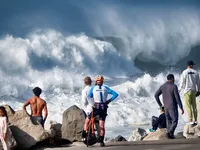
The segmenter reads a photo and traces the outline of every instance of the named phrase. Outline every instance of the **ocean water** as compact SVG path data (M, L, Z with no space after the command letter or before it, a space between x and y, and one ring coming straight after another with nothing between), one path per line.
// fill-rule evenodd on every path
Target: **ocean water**
M109 105L108 116L106 122L106 137L114 137L119 134L128 137L136 127L150 128L151 115L159 115L158 105L155 100L154 95L156 91L166 80L166 74L171 73L175 74L176 84L179 85L180 75L186 65L187 60L192 59L196 62L196 70L200 64L199 58L200 50L200 16L198 3L193 3L193 1L181 1L165 3L161 3L157 1L148 2L130 1L103 1L99 2L89 1L84 2L67 0L56 3L53 1L36 1L28 3L24 1L20 4L7 1L2 1L1 9L3 13L0 16L0 104L8 104L16 110L21 109L24 102L33 95L31 90L36 86L42 87L43 92L41 97L47 101L49 113L48 120L54 120L58 122L62 122L62 113L73 104L83 108L81 101L81 91L84 87L83 82L83 78L88 75L94 79L94 75L101 74L105 77L105 84L109 86L119 93L119 97ZM187 120L187 114L181 115L177 131L181 131ZM184 105L183 93L180 94Z

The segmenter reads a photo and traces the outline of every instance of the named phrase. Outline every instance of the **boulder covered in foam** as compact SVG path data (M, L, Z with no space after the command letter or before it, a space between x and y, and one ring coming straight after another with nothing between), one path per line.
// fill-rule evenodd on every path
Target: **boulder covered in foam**
M85 118L86 116L84 111L75 105L73 105L65 111L64 110L62 121L62 129L61 127L62 134L62 138L65 139L72 141L70 142L81 141L82 138L81 135L83 129Z
M26 113L27 112L22 110L16 111L14 111L10 106L6 105L5 107L8 113L8 117L10 125L10 128L15 139L17 143L17 148L20 149L29 149L29 148L37 143L47 139L51 139L51 135L43 129L43 127L38 123L37 122L33 123L30 116Z

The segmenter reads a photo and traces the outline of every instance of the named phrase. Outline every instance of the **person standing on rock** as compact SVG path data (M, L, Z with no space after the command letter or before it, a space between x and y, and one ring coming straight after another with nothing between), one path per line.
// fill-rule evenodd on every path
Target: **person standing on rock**
M89 123L91 118L90 115L93 110L93 107L92 109L94 102L93 104L91 99L89 99L89 93L92 87L92 85L91 87L92 82L91 78L88 76L87 75L84 79L85 88L82 91L82 102L85 108L87 117L86 118L84 125L84 128L82 133L82 137L83 139L86 138L86 130L88 129Z
M33 122L39 122L42 126L43 127L48 115L47 105L46 101L40 98L40 93L41 95L42 91L39 87L35 87L33 90L34 96L26 101L23 106L23 110L27 111L26 110L26 108L29 104L31 108L31 118ZM44 110L44 119L42 113Z
M177 86L174 83L175 79L173 74L169 74L168 76L167 74L167 82L162 85L158 90L155 95L155 98L157 102L160 107L163 107L163 105L160 100L159 97L162 93L164 106L165 110L165 113L167 125L167 134L168 138L172 139L176 138L174 136L174 132L177 126L178 122L178 105L181 110L181 113L184 114L184 111L180 97Z
M197 111L196 100L196 96L198 96L200 92L200 84L199 75L197 71L193 69L194 64L195 65L193 61L188 61L187 65L187 69L183 71L182 76L181 74L180 85L180 91L183 90L184 90L184 94L185 106L188 113L189 120L189 124L193 125L197 125ZM194 121L193 119L194 116Z
M94 100L94 114L99 116L100 134L99 141L101 146L105 146L104 142L105 130L105 120L106 120L108 104L114 100L118 97L118 94L107 86L103 85L104 79L104 77L100 75L97 75L95 78L95 86L91 88L89 95L90 98ZM110 94L113 96L109 99L107 99L108 94Z

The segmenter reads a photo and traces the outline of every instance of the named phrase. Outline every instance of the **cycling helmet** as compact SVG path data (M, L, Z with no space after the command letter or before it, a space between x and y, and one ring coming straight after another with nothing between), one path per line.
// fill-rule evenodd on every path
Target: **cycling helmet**
M95 78L95 82L101 84L103 83L104 79L105 78L101 75L97 75Z

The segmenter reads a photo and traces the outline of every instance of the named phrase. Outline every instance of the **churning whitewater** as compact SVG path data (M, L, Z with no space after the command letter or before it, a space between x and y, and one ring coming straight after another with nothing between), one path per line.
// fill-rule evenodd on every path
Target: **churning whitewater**
M42 88L43 92L41 96L47 101L49 113L47 120L54 120L58 122L62 122L62 113L72 105L76 105L82 108L81 99L81 91L84 87L83 82L83 77L90 75L93 80L95 75L102 74L105 78L105 83L112 87L115 91L119 93L119 97L109 105L106 127L110 136L117 134L113 132L120 132L126 136L131 133L132 127L139 126L148 126L151 120L151 116L159 114L158 106L154 98L154 94L161 84L165 82L167 73L175 73L176 84L179 85L179 77L182 70L175 65L189 55L191 60L196 56L190 55L192 48L200 44L200 15L198 9L192 7L183 9L171 8L158 9L154 8L146 10L146 7L141 7L113 4L102 4L97 6L92 6L88 5L87 10L84 5L77 6L86 16L78 20L78 25L84 20L83 26L88 25L87 29L75 32L72 27L68 27L60 29L56 23L61 17L64 21L61 23L66 24L70 21L58 15L54 24L50 21L42 27L32 21L41 22L34 17L40 12L40 17L48 19L49 15L45 14L45 10L33 13L32 20L28 18L28 13L23 16L21 12L14 20L18 17L24 19L27 32L23 31L20 23L22 20L17 21L15 27L10 28L13 32L9 31L1 32L0 41L0 104L7 103L17 110L22 108L23 103L32 95L32 88L38 86ZM137 60L145 65L153 63L149 68L153 68L148 72L134 63ZM186 121L186 114L180 117L180 125ZM156 65L164 66L155 74ZM1 22L0 27L3 29L5 22ZM166 70L167 66L176 66ZM114 130L119 127L126 130ZM183 101L183 93L181 95Z

